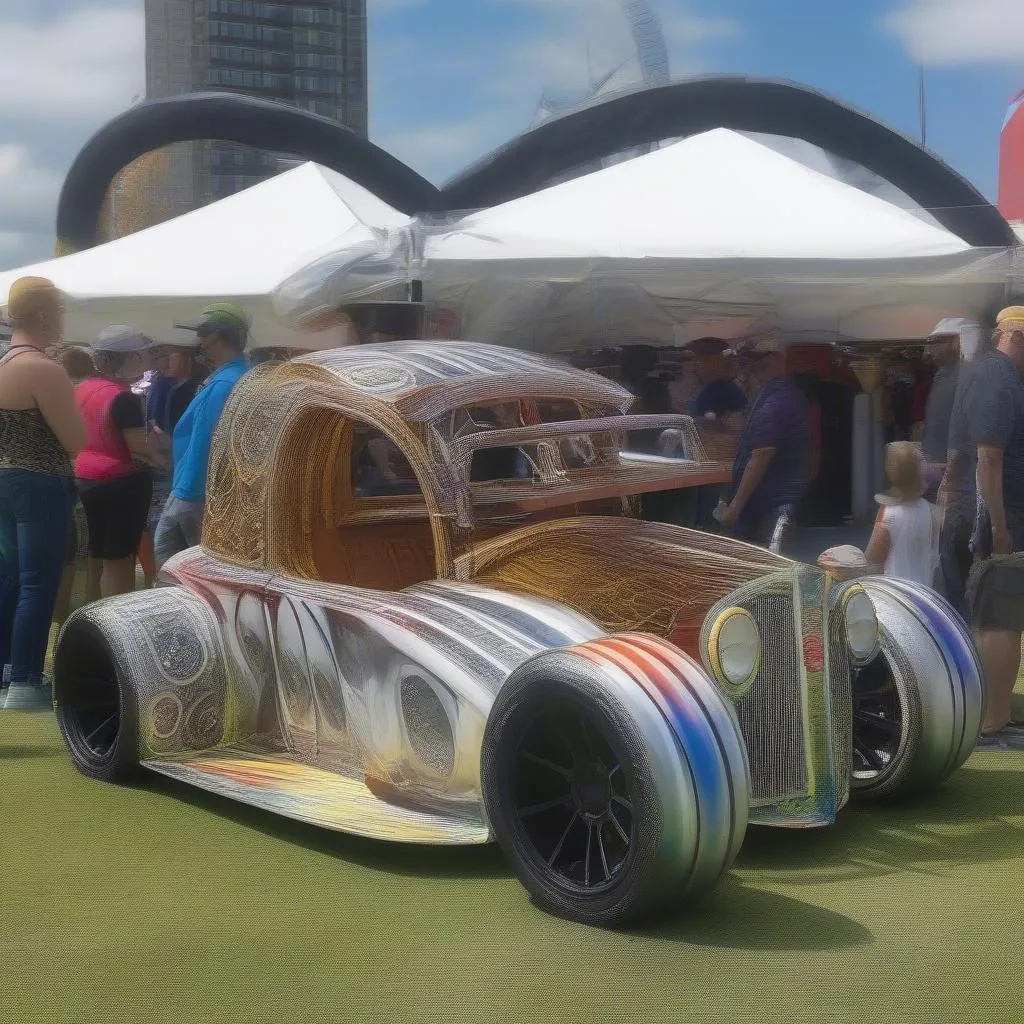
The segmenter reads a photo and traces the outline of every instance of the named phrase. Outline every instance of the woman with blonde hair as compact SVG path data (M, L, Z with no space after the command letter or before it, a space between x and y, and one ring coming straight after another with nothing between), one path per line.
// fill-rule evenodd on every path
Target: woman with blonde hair
M71 457L86 444L86 429L75 403L73 387L65 368L46 355L47 348L63 340L63 298L51 281L28 276L13 282L8 295L7 318L13 326L11 345L0 361L0 663L4 664L2 684L7 691L3 707L8 710L46 709L52 706L51 687L43 672L51 621L66 556L73 490Z
M880 509L865 555L867 562L885 575L905 579L931 587L938 563L940 522L937 507L924 499L927 483L924 459L917 445L907 440L888 444L886 450L886 471L890 486L887 491L876 496Z

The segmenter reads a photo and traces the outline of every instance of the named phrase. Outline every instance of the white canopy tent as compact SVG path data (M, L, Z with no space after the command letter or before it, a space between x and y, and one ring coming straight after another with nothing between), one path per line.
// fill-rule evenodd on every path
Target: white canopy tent
M272 292L293 273L328 253L357 250L393 254L406 243L409 218L340 174L308 162L232 196L156 226L85 251L0 274L0 304L5 303L11 282L28 274L49 277L68 295L67 339L86 342L109 323L128 323L158 338L172 340L174 322L191 322L208 302L224 299L238 302L252 314L254 346L332 347L340 343L340 328L314 335L301 335L283 324L273 311ZM391 263L396 266L405 258L392 254Z
M463 336L542 348L636 341L675 344L702 334L735 335L776 328L812 339L907 339L924 336L943 315L977 315L1000 296L1008 281L1010 258L1005 250L978 250L926 218L830 176L758 140L724 129L717 129L425 232L421 267L426 299L460 314ZM614 315L604 314L610 287L617 293Z

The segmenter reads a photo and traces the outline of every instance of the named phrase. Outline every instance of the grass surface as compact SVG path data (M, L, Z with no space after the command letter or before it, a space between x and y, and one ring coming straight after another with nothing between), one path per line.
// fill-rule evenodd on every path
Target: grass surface
M389 846L318 831L153 777L130 789L97 784L77 774L64 756L52 714L0 712L0 1022L201 1022L474 1021L1019 1021L1024 845L1024 754L981 752L938 792L907 806L845 811L836 827L814 832L751 831L737 866L703 906L644 930L615 934L558 921L533 907L496 848L438 849Z

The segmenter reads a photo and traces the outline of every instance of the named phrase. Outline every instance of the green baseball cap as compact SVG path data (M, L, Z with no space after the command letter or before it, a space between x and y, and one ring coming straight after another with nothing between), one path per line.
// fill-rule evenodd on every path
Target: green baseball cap
M248 339L251 327L251 318L240 306L229 302L217 302L209 305L202 311L202 319L197 324L175 324L176 328L193 331L201 338L217 332L228 334L239 340L243 346Z

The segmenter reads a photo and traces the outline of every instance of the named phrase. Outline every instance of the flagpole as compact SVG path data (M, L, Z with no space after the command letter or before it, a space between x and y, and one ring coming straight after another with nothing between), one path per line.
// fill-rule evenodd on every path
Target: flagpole
M927 100L926 87L925 66L923 62L919 66L919 106L920 132L921 146L927 145L927 115L926 104Z

